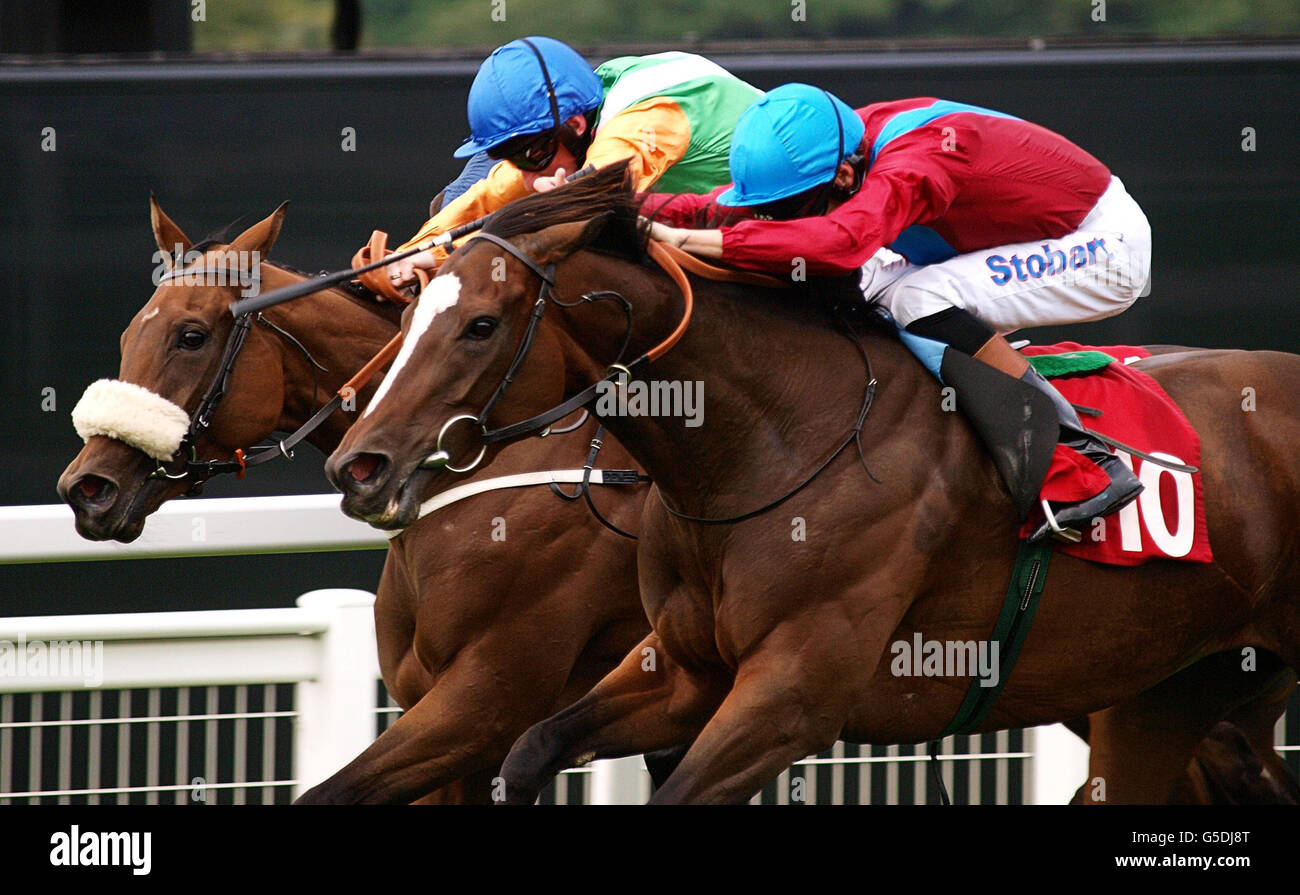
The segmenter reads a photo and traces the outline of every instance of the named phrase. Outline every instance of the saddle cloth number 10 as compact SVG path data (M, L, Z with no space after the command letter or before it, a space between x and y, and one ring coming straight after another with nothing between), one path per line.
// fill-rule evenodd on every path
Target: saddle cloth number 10
M1194 490L1192 475L1188 472L1168 469L1155 463L1143 461L1117 449L1116 454L1134 472L1145 487L1138 499L1119 511L1122 551L1139 553L1143 550L1142 531L1144 527L1154 547L1167 556L1175 559L1187 556L1193 547L1196 529ZM1161 495L1161 475L1171 476L1176 496L1176 522L1173 533L1169 530ZM1150 456L1182 465L1184 461L1168 453L1152 451Z

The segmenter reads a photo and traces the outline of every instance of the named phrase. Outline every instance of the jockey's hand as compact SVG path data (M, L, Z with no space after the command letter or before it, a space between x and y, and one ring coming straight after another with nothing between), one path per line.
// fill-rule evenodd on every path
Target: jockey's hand
M418 267L427 270L435 270L440 264L440 260L433 249L427 249L389 265L384 269L392 283L399 288L404 284L411 283L415 278L414 269Z
M532 185L535 192L542 193L548 192L565 183L566 179L566 172L564 168L560 166L553 175L546 177L538 177L534 179Z
M717 229L693 229L672 227L659 222L651 222L648 235L652 239L669 244L703 258L721 259L723 254L722 231Z
M659 222L650 222L648 236L656 241L663 242L678 247L682 247L691 232L689 229L673 227ZM642 223L647 219L641 218Z

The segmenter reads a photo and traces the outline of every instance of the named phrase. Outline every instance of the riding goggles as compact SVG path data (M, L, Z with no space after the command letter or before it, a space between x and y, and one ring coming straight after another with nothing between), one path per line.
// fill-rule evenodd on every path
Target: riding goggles
M543 171L552 164L560 148L559 127L539 134L531 134L513 138L487 151L488 156L497 160L505 160L520 170L530 172Z

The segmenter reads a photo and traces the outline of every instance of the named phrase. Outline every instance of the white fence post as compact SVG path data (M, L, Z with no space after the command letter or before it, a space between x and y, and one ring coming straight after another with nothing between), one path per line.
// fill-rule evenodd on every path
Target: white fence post
M377 665L373 616L374 595L355 589L322 589L303 594L296 600L299 607L318 611L329 618L329 627L320 637L320 672L317 679L300 683L296 687L297 719L295 735L295 796L332 775L361 753L375 738Z
M1039 805L1067 805L1077 790L1087 779L1089 755L1089 746L1061 723L1033 728L1030 732L1032 757L1031 803Z
M648 783L642 756L636 755L623 758L594 761L591 767L591 784L590 803L594 805L641 805L648 800Z

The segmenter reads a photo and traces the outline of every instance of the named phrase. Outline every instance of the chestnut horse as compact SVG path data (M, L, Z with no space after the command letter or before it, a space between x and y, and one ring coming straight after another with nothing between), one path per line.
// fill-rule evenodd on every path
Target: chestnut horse
M603 528L580 501L563 501L543 486L490 491L440 509L392 540L376 595L375 616L380 665L387 690L406 712L355 761L303 796L303 801L408 802L437 789L430 802L489 802L492 779L511 744L525 728L586 693L649 629L636 588L634 543ZM397 332L401 309L334 289L265 312L269 325L254 325L233 368L229 388L199 445L199 459L224 459L278 431L295 431ZM231 323L228 286L163 283L124 330L120 376L193 411L217 368ZM192 481L150 478L158 463L123 441L94 435L59 479L59 495L73 507L78 531L87 538L130 541L138 537L150 512L189 489ZM526 441L506 451L496 469L503 474L583 467L594 423L576 433ZM598 488L598 505L617 525L633 528L645 496L645 485ZM283 218L283 208L228 244L209 246L203 256L216 265L229 249L269 253ZM154 204L152 228L164 255L192 241ZM338 411L307 439L326 453L335 447L355 414ZM273 288L302 280L303 276L263 262L261 287ZM600 452L599 467L631 468L634 464L612 438ZM422 499L459 481L445 475L419 490ZM185 331L204 335L196 348L182 348ZM372 385L356 397L362 407L373 392ZM326 370L313 370L312 357Z
M941 410L936 383L892 335L867 326L852 341L813 296L699 280L694 316L683 336L651 369L658 382L705 385L705 425L691 428L674 416L610 415L605 421L657 483L641 519L638 561L642 600L655 630L585 697L522 735L502 767L510 802L531 802L554 773L576 763L690 744L684 759L654 797L655 802L744 802L795 760L828 748L837 738L879 744L933 740L955 714L968 678L892 676L887 647L895 640L982 641L994 627L1016 550L1019 521L992 464L963 420ZM1090 778L1103 778L1109 801L1164 801L1198 741L1235 709L1268 701L1276 685L1292 686L1300 655L1300 537L1292 521L1300 507L1300 481L1291 458L1300 420L1288 397L1300 390L1300 356L1270 352L1192 351L1160 356L1140 364L1179 402L1202 437L1206 509L1216 560L1210 564L1161 562L1121 569L1059 555L1013 676L977 732L1054 722L1103 709L1091 726L1108 744L1094 750ZM484 227L496 240L472 239L445 264L405 323L408 357L385 378L386 396L352 427L325 466L351 515L374 519L396 505L448 419L492 407L483 431L537 415L612 373L611 361L648 352L683 322L683 301L672 280L647 267L635 234L636 202L617 167L503 208ZM1125 735L1161 728L1143 712L1174 704L1176 693L1186 726L1164 734L1155 755ZM564 301L537 326L522 367L515 362L548 267ZM1236 663L1219 678L1204 659L1249 647L1265 651L1255 671ZM795 490L779 509L720 526L679 517L739 517ZM473 456L485 444L467 424L450 446L452 457ZM1272 399L1259 413L1242 413L1238 403L1245 385ZM631 304L627 321L616 302L568 304L590 293L622 296ZM1218 688L1204 697L1179 684L1200 676ZM860 420L867 378L879 382L864 423ZM861 421L860 458L846 449L856 420ZM490 442L487 462L506 453Z
M204 459L224 459L236 448L268 438L274 430L293 431L306 422L325 395L331 394L398 330L399 309L339 290L325 290L273 313L281 332L257 327L233 369L232 388L219 407L199 451ZM481 543L456 544L456 551L440 551L433 561L435 524L421 521L393 541L377 591L376 626L383 679L399 704L408 710L435 690L452 693L428 659L477 645L480 633L465 625L461 614L494 602L483 596L500 583L497 576L452 578L472 566L492 568L499 555ZM191 487L191 481L148 478L154 464L120 441L95 436L61 478L60 493L72 505L80 532L91 539L135 540L152 510ZM401 771L400 762L434 762L443 746L431 736L411 736L412 724L403 718L393 728L405 737L387 736L311 798L351 799L360 779ZM606 599L634 611L618 618L628 632L610 650L584 651L557 705L572 701L618 662L627 645L639 641L648 629L631 589L610 587ZM151 330L152 339L129 328L123 339L122 374L165 394L188 395L185 381L161 383L150 364L174 349L158 344L171 330ZM561 525L582 527L590 518L571 519L554 498L533 501L540 491L517 492L521 504L505 502L472 516L464 503L441 509L439 517L458 527L466 517L481 526L483 518L536 518L559 512ZM225 292L175 284L136 317L191 310L207 321L209 307L221 310L229 299ZM500 749L488 768L443 786L423 800L444 803L486 800L495 764L505 753ZM1228 780L1214 791L1216 798L1242 798L1230 781L1242 776L1241 762L1203 761L1203 771L1194 762L1186 781ZM595 626L610 607L597 606L577 592L568 592L567 614L579 631ZM511 448L527 456L507 470L528 469L527 452L532 451L538 468L576 455L554 439L544 452L539 441ZM178 244L192 251L191 241L155 205L153 219L156 241L168 253ZM342 411L331 416L307 439L324 452L334 449L350 421ZM610 551L611 562L589 572L599 580L626 573L625 551ZM628 494L620 489L602 490L600 500L619 509L619 518L634 516L635 508L620 507ZM262 271L271 284L299 281L300 275L268 264ZM1256 724L1260 734L1271 738L1273 713ZM455 595L434 609L420 595ZM185 372L200 384L211 377L205 369ZM1266 768L1275 754L1268 739L1267 750L1259 750ZM551 591L549 581L539 588L539 606ZM516 546L536 536L530 532L515 536ZM325 370L313 373L311 358L322 360ZM359 407L367 401L373 386L358 394ZM494 492L474 498L480 502L511 492ZM550 526L538 530L536 537L551 538ZM618 451L612 440L602 454L611 456ZM452 561L457 551L467 554L463 565ZM455 731L442 734L455 749ZM212 330L223 321L219 314L209 320ZM588 534L605 538L604 530L589 529ZM411 783L411 792L433 784ZM520 670L501 659L501 667ZM212 246L214 256L226 247Z

